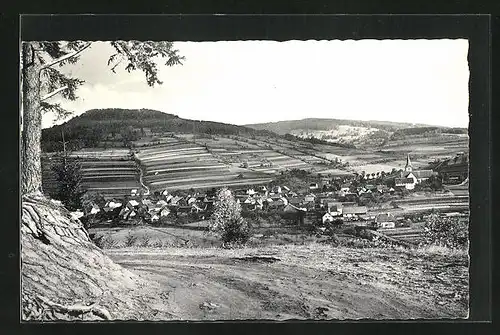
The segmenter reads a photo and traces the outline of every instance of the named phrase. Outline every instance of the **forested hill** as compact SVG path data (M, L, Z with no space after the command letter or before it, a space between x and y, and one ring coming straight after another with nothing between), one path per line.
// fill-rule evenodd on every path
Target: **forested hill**
M387 131L395 131L401 129L417 127L428 127L427 125L385 121L367 121L349 120L335 119L313 118L306 118L308 119L281 121L274 122L244 125L254 129L271 131L281 135L292 133L297 130L310 130L325 131L330 130L339 126L364 127L369 128L375 128Z
M64 130L65 141L71 150L87 147L95 147L104 141L122 143L124 147L129 142L150 134L172 132L203 134L217 134L230 135L243 134L248 135L257 134L276 135L264 130L257 130L247 127L208 121L200 121L184 119L172 114L164 113L156 110L142 109L93 109L71 119L63 124L42 130L42 150L47 152L61 150L62 130Z

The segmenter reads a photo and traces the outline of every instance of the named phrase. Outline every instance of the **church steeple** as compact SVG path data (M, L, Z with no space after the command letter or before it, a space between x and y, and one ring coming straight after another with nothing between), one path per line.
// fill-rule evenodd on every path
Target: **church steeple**
M412 170L412 165L411 163L409 154L407 154L407 158L405 168L405 172L411 172Z

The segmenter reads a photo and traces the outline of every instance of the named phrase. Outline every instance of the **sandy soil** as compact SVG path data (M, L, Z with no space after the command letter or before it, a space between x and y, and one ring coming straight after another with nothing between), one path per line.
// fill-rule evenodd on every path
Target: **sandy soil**
M251 319L363 319L467 318L468 267L466 255L434 252L408 251L397 249L361 249L337 248L313 243L305 246L290 245L251 249L226 250L213 248L180 248L154 249L136 248L110 249L105 251L115 262L143 277L158 283L163 291L155 293L164 297L162 309L168 310L174 319L196 320Z

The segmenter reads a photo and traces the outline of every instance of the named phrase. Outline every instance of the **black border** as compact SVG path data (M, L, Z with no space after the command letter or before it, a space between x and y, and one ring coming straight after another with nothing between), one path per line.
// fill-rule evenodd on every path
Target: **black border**
M22 32L24 40L49 39L87 39L92 40L129 39L201 41L205 40L271 39L276 40L299 39L418 38L469 38L470 94L470 144L471 162L470 166L471 182L470 196L471 202L471 319L491 319L488 309L491 302L491 278L490 274L491 252L491 238L490 133L490 16L437 15L433 16L407 15L403 16L371 15L342 16L318 15L247 15L225 16L189 15L157 16L112 16L25 16L22 21ZM205 332L209 329L224 329L233 332L247 329L253 333L263 329L302 332L310 328L336 331L375 330L388 323L334 323L305 323L254 323L249 327L236 323L191 323L159 324L126 324L124 328L150 331L163 329L178 332L184 330ZM0 133L7 138L2 143L12 144L13 148L5 151L4 157L14 164L2 166L4 191L12 203L7 207L18 208L18 144L11 140L14 134L18 138L18 114L8 113L13 124ZM2 247L6 247L8 271L19 271L19 235L17 225L19 214L17 209L4 218L13 234ZM19 323L19 274L8 278L9 282L3 300L10 308L2 310L2 318L15 323ZM405 323L391 323L391 328L421 333L428 322L411 324L408 328ZM455 333L464 333L469 329L464 322L458 320L444 325ZM18 35L9 35L4 43L6 49L18 50ZM59 323L40 327L49 333L64 329ZM18 95L11 84L10 89L14 109L19 110ZM83 325L106 329L123 327L121 323L113 325ZM1 20L12 27L19 23L19 19L11 16L9 20ZM18 68L13 67L8 70L14 80L18 80ZM21 330L35 331L36 326L23 323ZM485 324L475 324L481 334L485 333ZM13 63L18 65L18 52L12 54ZM72 331L83 328L76 326Z

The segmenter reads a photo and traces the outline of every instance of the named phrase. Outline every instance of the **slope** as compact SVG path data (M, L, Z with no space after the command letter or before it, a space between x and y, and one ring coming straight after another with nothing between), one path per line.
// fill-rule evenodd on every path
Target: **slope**
M23 196L21 233L22 321L39 320L118 320L171 319L172 315L167 311L161 294L158 293L156 284L138 276L116 264L92 243L86 231L78 220L74 220L65 208L40 195Z

